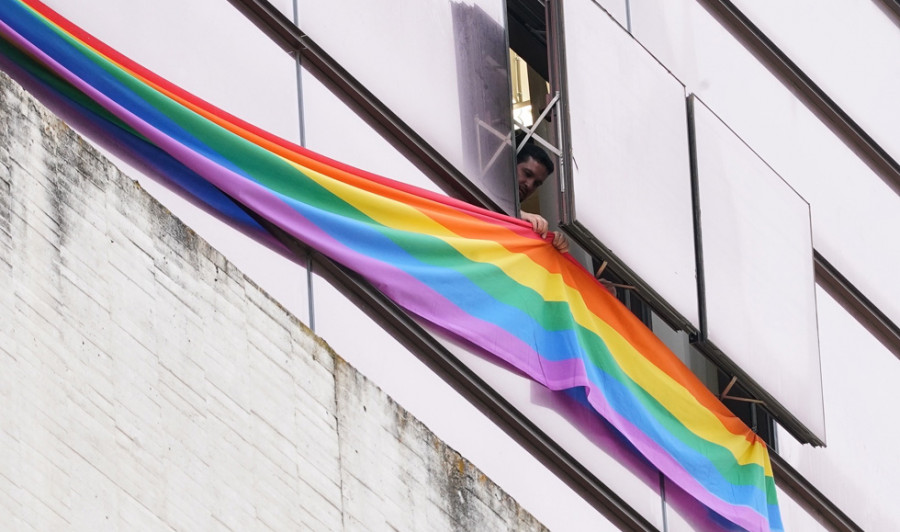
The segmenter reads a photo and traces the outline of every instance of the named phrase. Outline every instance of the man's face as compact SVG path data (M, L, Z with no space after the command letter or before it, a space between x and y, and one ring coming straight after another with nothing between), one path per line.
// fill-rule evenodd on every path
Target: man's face
M517 164L517 183L519 194L519 201L522 201L532 194L548 177L548 172L546 167L530 156L529 158Z

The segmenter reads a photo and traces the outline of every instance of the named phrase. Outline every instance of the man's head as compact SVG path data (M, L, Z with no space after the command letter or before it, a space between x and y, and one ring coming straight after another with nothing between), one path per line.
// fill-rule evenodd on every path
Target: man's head
M517 155L516 162L517 183L519 194L519 201L522 201L532 194L547 178L554 170L554 164L545 151L539 147L531 143L527 143Z

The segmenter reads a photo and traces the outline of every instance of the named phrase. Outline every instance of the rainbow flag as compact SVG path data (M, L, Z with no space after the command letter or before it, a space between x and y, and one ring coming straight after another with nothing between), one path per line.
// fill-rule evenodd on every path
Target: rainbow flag
M112 136L133 156L152 165L185 193L239 228L273 246L279 246L256 220L260 218L357 273L411 314L505 362L552 390L575 391L665 476L725 520L749 530L782 529L767 446L735 416L644 326L582 267L532 232L528 223L344 165L273 136L222 111L135 64L35 0L0 0L0 49L9 70L91 124L99 133Z

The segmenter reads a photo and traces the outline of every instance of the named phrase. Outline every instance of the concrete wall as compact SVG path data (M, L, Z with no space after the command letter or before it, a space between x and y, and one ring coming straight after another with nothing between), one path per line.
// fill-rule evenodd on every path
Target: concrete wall
M8 78L0 72L0 468L0 520L4 529L69 530L137 529L416 530L540 530L544 528L494 484L342 360L304 326Z

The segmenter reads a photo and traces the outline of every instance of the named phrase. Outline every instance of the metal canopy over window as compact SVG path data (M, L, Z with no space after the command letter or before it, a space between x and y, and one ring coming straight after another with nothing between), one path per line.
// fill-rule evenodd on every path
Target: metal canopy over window
M720 362L753 390L782 423L803 440L820 444L825 440L823 396L817 329L811 229L809 205L701 102L692 96L691 103L695 138L697 202L700 235L703 325L701 333L701 347L718 357Z
M574 0L555 5L561 11L563 40L561 58L565 71L560 77L568 112L571 160L562 163L568 168L565 223L581 242L627 274L667 317L680 327L694 332L699 326L687 121L684 87L601 8L589 0Z

